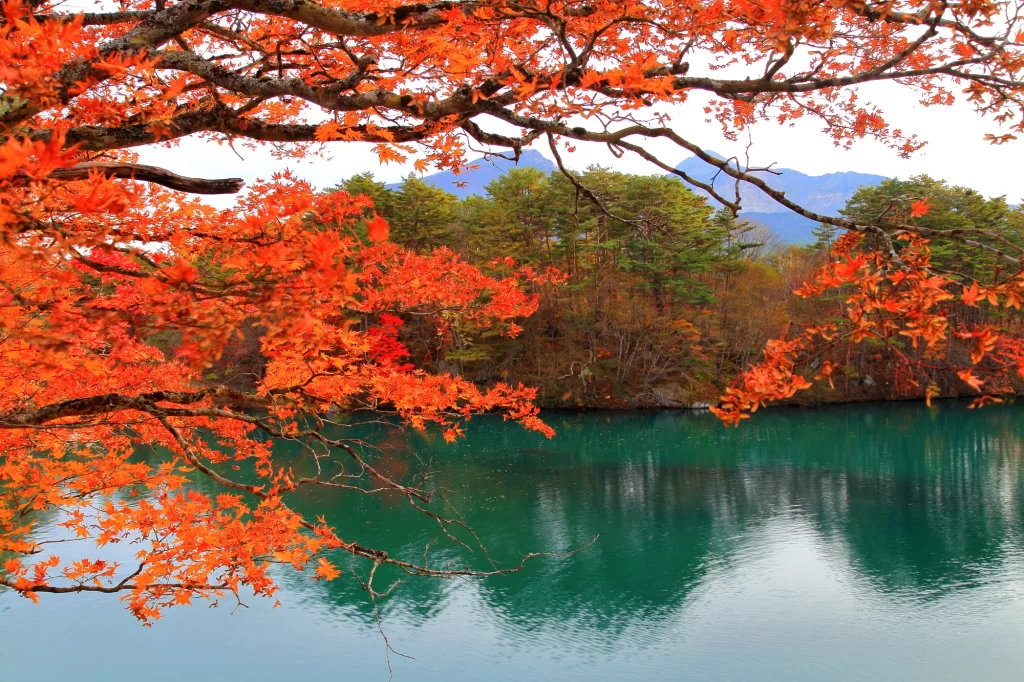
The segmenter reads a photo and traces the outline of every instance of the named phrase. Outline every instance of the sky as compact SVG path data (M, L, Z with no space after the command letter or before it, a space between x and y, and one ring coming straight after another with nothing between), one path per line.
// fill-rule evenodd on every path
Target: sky
M841 171L854 171L903 178L923 173L977 190L987 196L1006 196L1010 204L1020 203L1024 196L1020 159L1024 159L1024 138L996 147L984 141L984 133L1006 132L989 120L982 119L965 103L939 107L924 107L897 85L880 83L873 90L865 89L863 94L882 106L892 127L915 132L929 143L909 159L901 159L897 153L872 140L862 140L848 150L835 147L818 122L803 119L790 127L762 121L751 130L750 158L753 166L775 163L777 168L791 168L812 175ZM372 171L378 180L393 182L412 171L412 165L380 165L369 144L342 142L327 145L327 158L280 161L271 156L269 149L247 150L236 145L237 155L227 146L195 139L185 139L174 149L151 147L140 149L140 161L160 166L181 174L207 178L240 177L249 182L288 168L322 190L360 172ZM669 110L672 126L686 138L727 157L746 154L747 139L732 143L723 137L716 123L707 123L701 107L695 101ZM580 169L595 163L634 173L661 174L660 170L642 159L628 155L618 160L602 145L579 143L575 153L562 153L568 167ZM687 157L687 152L660 144L645 146L673 166ZM233 202L227 197L210 198L215 205L226 206ZM546 143L538 143L534 148L551 158ZM481 120L484 129L500 131L501 126Z
M974 189L988 196L1005 196L1011 204L1022 203L1024 192L1019 159L1024 159L1024 138L996 147L982 140L985 133L1007 132L991 121L980 119L970 106L960 101L952 106L922 107L907 88L887 81L857 86L860 98L880 105L892 127L914 132L929 144L907 160L901 159L896 152L868 139L847 150L835 147L818 122L804 120L789 128L765 121L752 130L751 165L790 168L812 175L843 171L854 171L901 178L924 174ZM288 167L320 189L330 187L357 173L372 171L379 181L394 182L412 171L412 164L380 166L369 144L342 142L328 146L330 158L283 162L274 158L268 149L254 151L238 148L239 155L213 142L186 138L174 149L151 147L139 149L142 162L161 166L178 173L199 177L240 177L248 182L271 176L274 172ZM705 122L701 102L693 95L690 102L670 111L673 127L690 140L725 157L736 155L743 159L748 141L730 142L722 136L717 124ZM602 145L580 143L573 154L562 153L568 167L580 170L594 163L633 173L659 174L663 171L636 157L616 158ZM67 10L97 11L116 7L114 0L67 0ZM663 142L643 146L674 166L688 155L682 150L666 149ZM488 130L514 133L508 128L479 121ZM216 205L230 205L233 200L227 197L207 198ZM538 151L551 158L545 142L536 144Z

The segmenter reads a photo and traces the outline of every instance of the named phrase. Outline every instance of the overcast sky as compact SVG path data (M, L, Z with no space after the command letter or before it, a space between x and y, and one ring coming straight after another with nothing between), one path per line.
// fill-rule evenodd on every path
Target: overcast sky
M967 104L959 103L951 107L922 107L897 86L880 84L872 93L893 127L915 132L929 144L907 161L894 152L871 140L860 141L850 151L835 147L816 121L804 120L792 127L766 122L758 124L752 132L751 160L755 166L776 163L777 167L791 168L813 175L839 171L856 171L903 178L923 173L975 189L989 196L1005 195L1010 203L1019 203L1024 195L1020 159L1024 159L1024 139L994 147L982 139L986 132L1000 132L993 122L980 119ZM329 187L354 174L371 170L379 179L391 182L412 171L411 166L380 165L369 144L339 142L328 145L330 159L313 159L300 162L275 160L267 150L238 150L242 159L222 144L186 139L176 149L146 148L139 150L143 162L156 164L182 174L204 177L241 177L247 181L269 177L274 171L289 167L318 188ZM744 153L745 141L731 142L723 138L716 123L706 123L700 107L694 102L673 111L672 126L690 140L725 156ZM579 144L575 153L562 155L568 166L581 169L595 162L628 172L660 174L660 170L637 157L614 158L603 145ZM687 156L684 152L660 143L646 146L673 166ZM534 146L543 154L551 156L545 143ZM213 200L218 206L231 203L226 197ZM480 121L483 127L496 130L500 127Z

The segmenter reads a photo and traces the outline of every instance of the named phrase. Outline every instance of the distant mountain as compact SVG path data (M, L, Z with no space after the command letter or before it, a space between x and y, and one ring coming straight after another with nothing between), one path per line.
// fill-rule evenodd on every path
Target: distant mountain
M885 176L853 172L838 172L814 177L792 169L778 168L774 172L754 172L772 188L785 193L786 197L805 208L824 215L834 215L861 186L879 184ZM747 183L742 183L740 193L742 210L740 216L754 222L759 222L770 228L785 242L799 244L813 242L811 232L817 223L788 210L757 188ZM693 156L675 166L695 179L710 184L718 169ZM723 173L715 181L715 189L728 198L734 194L733 181ZM724 157L706 149L708 154L720 159ZM697 193L708 196L705 191L694 189ZM721 206L718 202L709 198L711 204Z
M787 244L804 245L812 243L816 240L811 232L820 224L788 210L780 213L750 212L742 211L739 219L766 226L783 242Z
M550 173L556 168L554 163L535 150L523 150L518 165L512 161L497 157L475 159L468 164L478 167L456 175L449 170L421 177L424 182L453 194L463 199L473 195L485 195L487 185L515 168L532 167ZM394 183L387 186L392 189L397 189L401 184Z
M771 187L785 193L787 197L810 210L827 215L835 215L860 186L879 184L885 176L852 172L841 172L813 176L791 169L780 168L774 173L756 172ZM555 171L555 164L537 151L524 149L518 164L502 158L478 159L469 163L478 167L456 175L449 170L422 177L422 181L463 198L475 195L486 195L486 185L517 167L533 167L548 173ZM758 189L746 183L741 186L742 218L763 224L771 229L786 243L803 244L813 242L812 232L816 223L786 209ZM696 157L690 157L676 167L697 180L710 183L717 170ZM722 173L715 182L715 187L720 189L724 196L732 194L733 189L729 178ZM724 158L708 149L707 153L718 158ZM400 184L392 183L388 188L397 189ZM710 203L719 207L719 203L709 198ZM705 192L692 188L699 194L707 196Z

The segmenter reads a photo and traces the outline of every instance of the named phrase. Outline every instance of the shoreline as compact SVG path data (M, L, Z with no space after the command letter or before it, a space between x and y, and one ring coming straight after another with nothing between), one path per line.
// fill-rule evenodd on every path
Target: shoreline
M678 412L697 413L708 412L711 405L701 403L690 406L661 406L655 405L625 406L620 403L604 407L599 405L587 406L539 406L542 414L555 412L572 413L611 413ZM811 409L857 405L874 405L892 403L904 404L914 402L926 403L924 397L906 397L902 398L871 398L825 401L782 401L766 405L759 409L775 409L792 408ZM934 397L931 404L950 403L967 403L979 397L975 395ZM1012 404L1021 394L1003 397L1003 404Z

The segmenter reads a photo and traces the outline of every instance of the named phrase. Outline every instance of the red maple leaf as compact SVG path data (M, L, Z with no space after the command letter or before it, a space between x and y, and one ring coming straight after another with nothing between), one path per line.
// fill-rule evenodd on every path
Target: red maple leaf
M965 369L957 372L958 376L974 390L979 391L984 381L974 376L970 370Z
M984 298L984 293L979 288L977 282L973 282L969 288L965 287L961 297L962 302L970 306L976 306L977 300Z
M368 237L371 242L377 243L387 240L390 232L390 227L386 220L380 215L375 213L372 218L368 220L366 224Z

